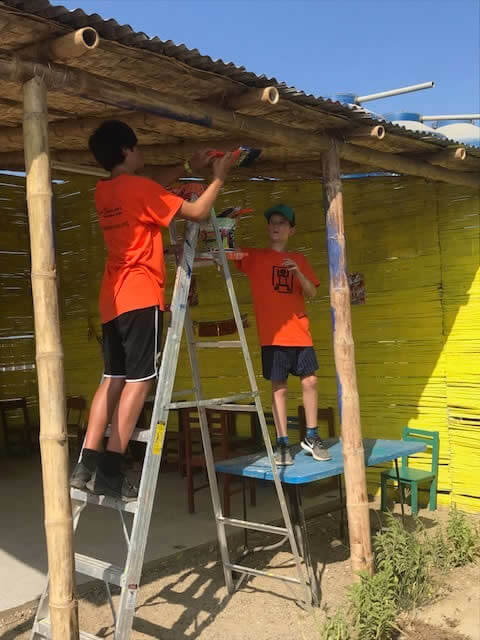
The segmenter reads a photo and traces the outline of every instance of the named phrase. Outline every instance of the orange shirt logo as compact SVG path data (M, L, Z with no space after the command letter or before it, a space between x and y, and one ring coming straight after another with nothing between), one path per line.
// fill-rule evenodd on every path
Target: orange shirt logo
M288 257L295 261L304 275L317 287L319 282L309 263L301 253L279 252L269 249L242 249L247 255L236 262L237 268L248 276L253 300L259 339L262 346L276 345L281 346L312 346L313 344L309 328L309 323L305 307L305 301L302 287L292 271L282 265L283 260Z

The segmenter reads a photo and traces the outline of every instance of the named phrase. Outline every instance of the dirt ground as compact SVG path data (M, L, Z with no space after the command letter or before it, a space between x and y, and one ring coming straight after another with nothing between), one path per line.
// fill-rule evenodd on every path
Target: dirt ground
M331 515L311 518L308 523L312 554L316 562L321 586L321 606L313 610L304 610L298 603L298 587L264 577L254 577L245 581L237 592L230 596L226 591L222 569L214 544L184 551L146 568L137 602L137 611L132 640L312 640L318 640L320 626L327 612L333 610L343 602L346 587L352 582L347 549L338 537L338 522ZM476 565L456 570L447 575L441 599L402 620L403 634L398 636L399 640L480 640L480 566ZM81 628L100 637L113 638L111 613L101 583L90 583L79 590L79 604ZM0 640L28 640L35 610L33 604L0 614ZM294 576L295 569L287 552L278 550L251 555L244 561L253 567ZM427 528L436 526L428 512L422 510L421 516ZM251 537L252 544L265 544L266 539L254 533ZM380 522L378 512L372 510L372 525L377 528ZM435 517L441 521L446 519L446 512L437 511ZM408 526L412 524L407 516ZM118 594L113 599L118 602Z

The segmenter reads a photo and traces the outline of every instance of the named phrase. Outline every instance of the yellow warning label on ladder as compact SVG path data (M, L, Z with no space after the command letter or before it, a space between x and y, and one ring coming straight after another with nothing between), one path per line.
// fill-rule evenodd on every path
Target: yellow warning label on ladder
M165 423L161 422L157 424L155 436L152 449L152 453L155 455L161 454L166 427Z

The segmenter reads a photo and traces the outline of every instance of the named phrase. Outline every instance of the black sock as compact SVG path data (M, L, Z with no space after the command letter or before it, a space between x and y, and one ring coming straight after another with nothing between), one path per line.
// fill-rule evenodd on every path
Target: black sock
M82 452L81 461L88 470L93 473L96 469L99 460L100 452L98 451L86 448L83 448Z
M117 452L105 451L101 457L99 463L99 467L103 474L107 476L114 476L118 475L122 472L122 468L124 460L124 455Z

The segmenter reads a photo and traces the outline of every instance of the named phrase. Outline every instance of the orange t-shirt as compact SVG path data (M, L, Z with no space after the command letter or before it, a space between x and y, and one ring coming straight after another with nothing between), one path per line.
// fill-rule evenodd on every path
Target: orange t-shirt
M127 174L123 174L110 180L102 180L97 183L95 195L95 203L108 254L99 299L100 312L102 323L106 323L123 313L136 309L157 305L163 310L166 275L161 228L167 227L183 203L183 199L167 191L157 183L148 178Z
M312 268L306 259L301 253L291 252L278 252L271 249L253 249L240 249L248 254L236 263L237 268L248 276L253 299L258 334L261 346L268 346L272 345L301 347L306 346L313 346L312 338L309 329L309 321L306 312L303 290L299 281L292 272L281 265L287 257L296 262L301 272L316 286L320 284Z

